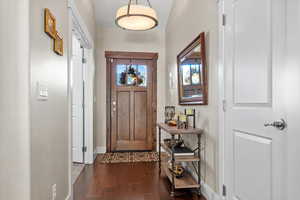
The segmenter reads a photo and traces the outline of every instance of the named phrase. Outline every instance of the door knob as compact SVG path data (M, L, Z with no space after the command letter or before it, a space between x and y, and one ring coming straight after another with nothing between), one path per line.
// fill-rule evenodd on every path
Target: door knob
M284 119L281 119L281 120L273 122L274 123L265 123L264 126L267 127L271 126L276 128L280 130L284 130L287 126L287 125Z

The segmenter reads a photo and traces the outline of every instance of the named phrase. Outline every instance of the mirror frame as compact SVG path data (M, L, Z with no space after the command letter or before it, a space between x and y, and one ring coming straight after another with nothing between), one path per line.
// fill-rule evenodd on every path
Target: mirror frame
M206 54L205 49L206 51L205 42L205 33L203 32L195 39L182 51L178 54L177 58L178 88L178 93L179 105L208 105L208 90L207 71L208 71L206 63ZM181 90L182 92L182 77L180 73L180 60L189 53L197 46L200 44L201 46L201 51L200 56L202 61L203 77L203 97L201 100L197 97L191 98L188 100L183 100Z

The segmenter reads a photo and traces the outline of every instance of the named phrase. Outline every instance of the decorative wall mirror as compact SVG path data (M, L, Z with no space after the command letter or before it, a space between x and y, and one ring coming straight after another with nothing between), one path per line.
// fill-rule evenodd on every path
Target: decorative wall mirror
M177 56L178 70L178 79L179 101L179 105L207 105L208 103L207 70L206 62L205 45L205 33L203 32Z

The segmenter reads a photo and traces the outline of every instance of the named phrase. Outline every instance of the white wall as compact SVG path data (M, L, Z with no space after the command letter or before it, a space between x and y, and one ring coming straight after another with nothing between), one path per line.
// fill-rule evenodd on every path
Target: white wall
M67 53L68 41L68 22L67 1L55 0L30 0L30 67L31 89L30 97L31 133L31 200L46 200L51 199L53 183L57 185L57 200L64 200L69 193L68 180L68 155L69 151L68 144L68 87L68 57ZM53 52L53 40L44 31L44 8L49 8L57 20L57 31L63 36L64 42L64 56L59 56ZM48 87L49 96L47 101L37 101L37 81Z
M184 111L185 106L178 106L177 70L177 63L176 58L179 53L202 32L206 32L206 51L208 71L209 75L208 78L209 96L208 100L209 104L208 106L192 106L196 108L197 116L197 127L205 129L205 134L203 138L203 143L206 147L202 155L204 160L202 168L202 173L204 176L204 181L212 188L216 191L218 190L218 124L218 68L217 64L218 56L218 8L217 1L211 0L175 0L169 17L169 21L166 30L166 57L167 73L164 79L169 80L167 84L166 91L167 99L166 103L169 105L176 105L178 110ZM191 145L195 145L195 138L184 138Z
M165 86L165 46L164 31L157 29L145 32L135 32L127 31L120 29L116 27L110 28L97 28L97 44L96 67L96 96L97 100L96 105L96 117L95 121L96 125L96 143L98 147L101 147L102 151L106 146L106 113L106 61L104 53L106 51L121 51L144 52L155 52L159 53L158 64L157 68L158 70L157 77L158 81L157 86L158 86L157 93L158 91L157 113L158 117L157 120L160 121L163 119L163 110L165 103L165 93L166 95Z
M0 200L30 200L30 145L29 118L29 0L1 0L0 3L0 45L0 91L1 95L0 100L0 160L1 164L0 171Z
M286 86L284 86L285 90L283 93L286 97L287 121L288 125L287 138L287 150L286 154L287 164L287 181L286 185L287 193L287 197L284 199L290 200L294 200L299 198L300 194L299 186L300 174L300 161L299 157L300 147L299 143L300 139L300 129L299 125L300 113L300 92L299 88L300 84L300 19L300 2L295 0L287 0L287 43L286 48L287 56L286 71L285 78Z
M94 10L94 4L92 0L73 0L75 3L78 10L90 33L92 38L95 40L96 36L96 22Z

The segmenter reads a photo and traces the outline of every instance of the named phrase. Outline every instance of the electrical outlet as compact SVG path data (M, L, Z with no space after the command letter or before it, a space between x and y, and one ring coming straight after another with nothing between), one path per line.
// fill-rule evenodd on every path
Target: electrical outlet
M56 184L53 184L52 187L52 199L50 200L56 200L56 196L57 195L56 191L57 193L56 188Z

